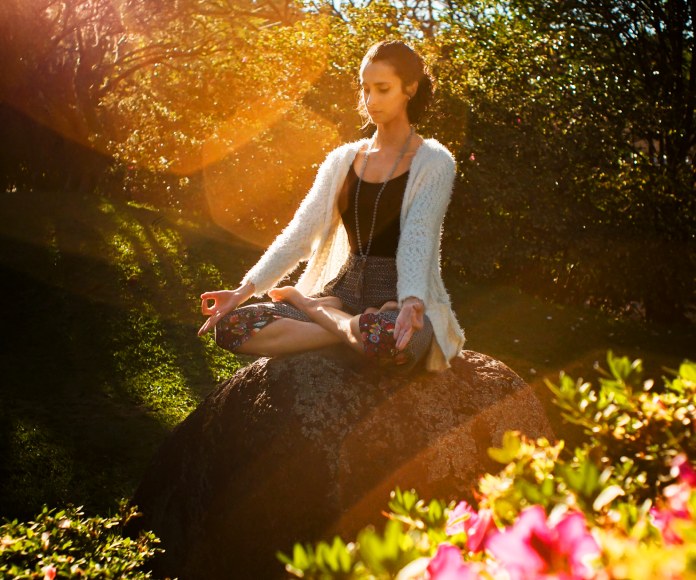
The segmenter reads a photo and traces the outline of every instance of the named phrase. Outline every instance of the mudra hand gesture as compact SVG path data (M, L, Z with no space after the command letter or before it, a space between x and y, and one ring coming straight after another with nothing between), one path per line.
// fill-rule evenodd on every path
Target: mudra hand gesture
M415 331L422 329L424 324L423 320L424 310L424 305L422 301L417 298L410 297L405 300L395 323L394 334L395 345L398 351L405 349Z
M241 295L237 291L224 290L220 291L212 291L201 294L201 313L209 317L200 328L197 336L201 336L213 328L221 318L231 311L238 307L243 300ZM212 307L208 304L210 300L214 301Z

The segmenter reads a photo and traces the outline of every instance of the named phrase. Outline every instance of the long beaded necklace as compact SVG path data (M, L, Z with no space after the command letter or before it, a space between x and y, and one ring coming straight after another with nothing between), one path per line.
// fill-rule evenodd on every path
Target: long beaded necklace
M355 197L355 218L357 239L360 256L360 262L358 266L358 278L354 295L357 300L361 300L364 286L364 272L373 237L379 200L387 184L391 179L397 167L407 151L412 136L415 128L411 127L408 137L405 142L396 161L393 166L387 178L383 183L377 195L373 209L372 220L367 246L364 253L363 252L360 232L358 212L359 198L360 189L367 164L368 158L373 146L374 139L371 141L365 154L360 174L358 180Z

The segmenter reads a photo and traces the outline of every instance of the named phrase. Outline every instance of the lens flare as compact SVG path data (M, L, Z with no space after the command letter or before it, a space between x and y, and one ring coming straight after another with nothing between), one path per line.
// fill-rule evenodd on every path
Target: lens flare
M244 240L260 247L266 247L290 220L301 200L310 188L319 163L323 160L324 154L339 143L340 136L334 124L301 106L295 106L292 113L279 121L267 131L265 143L249 143L230 154L220 163L207 165L203 173L206 193L211 215L217 224ZM312 128L310 133L306 130L308 126Z

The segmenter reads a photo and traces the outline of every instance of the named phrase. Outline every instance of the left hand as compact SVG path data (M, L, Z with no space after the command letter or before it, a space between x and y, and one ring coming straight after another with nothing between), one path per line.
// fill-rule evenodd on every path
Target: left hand
M394 338L396 345L396 349L400 351L406 348L414 332L423 328L423 317L425 308L423 303L420 299L414 298L408 298L404 303L398 316L395 324L394 333Z

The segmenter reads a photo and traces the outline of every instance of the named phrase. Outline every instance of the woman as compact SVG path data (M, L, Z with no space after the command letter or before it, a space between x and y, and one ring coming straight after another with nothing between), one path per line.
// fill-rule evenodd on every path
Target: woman
M440 274L439 260L441 228L452 191L456 168L452 154L435 139L424 139L411 128L425 112L432 96L432 80L420 55L401 41L383 41L371 46L360 65L360 112L366 122L377 126L373 137L345 144L330 152L320 167L313 185L291 221L234 291L203 292L201 311L209 317L199 330L199 336L215 327L216 344L234 352L270 356L310 350L342 342L381 365L408 372L420 365L431 371L445 370L464 344L464 334L455 317ZM275 284L293 270L301 260L309 261L295 287L274 288ZM267 292L272 301L240 306L251 297L261 298Z

